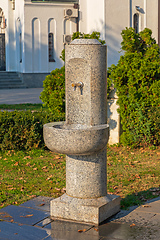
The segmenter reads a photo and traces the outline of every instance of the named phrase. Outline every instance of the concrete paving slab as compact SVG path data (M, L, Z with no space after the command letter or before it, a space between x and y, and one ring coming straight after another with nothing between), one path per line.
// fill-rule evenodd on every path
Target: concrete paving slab
M155 216L155 213L151 213L141 212L134 211L132 212L126 216L116 220L119 221L120 221L124 223L128 223L132 224L133 223L143 225L149 224L151 219Z
M99 227L99 235L103 237L102 239L105 240L110 240L114 239L121 240L136 240L134 239L141 240L147 240L152 239L151 237L156 240L160 239L159 238L159 234L160 232L153 231L152 228L143 227L135 225L131 225L126 223L122 224L123 223L107 223L109 224L105 224Z
M89 230L94 227L92 226L94 225L90 225L83 223L71 222L55 220L49 224L44 227L50 229L51 229L52 235L52 237L58 240L70 240L74 239L79 240L99 240L100 238L98 234L94 235L93 234L89 234Z
M31 103L41 103L43 102L39 99L40 95L40 94L43 90L43 88L26 88L22 89L0 89L0 104L14 104Z
M160 214L160 198L156 198L156 200L151 200L153 201L148 202L145 204L137 208L136 207L136 211L141 212L153 213Z
M39 222L43 219L47 218L49 215L49 213L48 212L40 211L33 209L26 208L12 205L10 205L0 210L0 219L7 221L19 223L29 225L34 225Z
M50 212L50 201L54 199L55 198L47 197L40 196L35 198L34 198L18 206L23 207L33 208L33 209L45 211Z
M50 223L54 221L52 219L50 219L50 217L47 218L41 221L35 225L37 227L45 227L49 229L51 229L51 224ZM47 226L47 227L46 226Z
M51 238L51 231L48 229L37 228L32 226L30 226L14 223L4 222L0 222L0 239L5 240L42 240L47 238L48 240L54 238Z
M0 210L0 218L4 220L0 222L0 239L5 240L34 240L96 240L151 240L160 240L160 216L158 207L160 203L160 197L147 203L152 205L149 209L153 207L154 211L148 212L148 207L142 207L145 210L141 211L141 207L134 206L127 210L122 210L107 222L107 221L98 226L91 225L74 222L70 221L71 222L50 219L48 208L49 210L49 202L50 198L44 197L37 197L19 206L9 206ZM43 209L42 211L41 206Z

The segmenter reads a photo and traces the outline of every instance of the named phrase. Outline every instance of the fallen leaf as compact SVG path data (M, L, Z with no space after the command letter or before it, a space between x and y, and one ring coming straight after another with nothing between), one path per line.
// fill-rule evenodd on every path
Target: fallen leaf
M140 176L137 174L134 176L139 179L140 179Z
M56 189L55 190L60 191L62 190L58 188L54 188Z
M11 218L13 217L8 214L9 213L4 212L0 212L0 215L3 215L4 218Z
M17 162L13 165L17 166L19 163L20 162Z
M44 203L43 203L38 206L44 206L46 204Z
M36 195L33 195L29 196L29 198L33 198L37 196Z
M46 181L51 179L52 177L52 175L50 175L46 180Z
M146 207L147 208L152 206L149 205L142 205L142 207Z
M42 166L42 169L46 169L47 167L48 166L44 166L43 168Z
M134 223L129 226L132 227L136 226Z
M29 156L25 156L24 159L31 159L31 157Z
M37 170L37 167L32 169L35 171Z
M29 214L24 216L19 216L21 217L28 218L33 216L33 214Z
M78 230L78 232L85 232L87 230L85 229L81 230Z
M140 161L135 161L132 163L140 163Z
M98 232L99 230L96 228L93 229Z

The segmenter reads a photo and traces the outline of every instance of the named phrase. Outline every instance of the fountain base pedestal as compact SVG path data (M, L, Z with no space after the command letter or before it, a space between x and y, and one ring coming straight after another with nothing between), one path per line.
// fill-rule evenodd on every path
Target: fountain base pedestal
M50 212L51 218L59 219L64 220L71 220L80 222L91 223L98 225L102 222L115 214L120 211L120 197L115 195L111 195L107 194L108 195L103 197L92 199L85 199L75 198L71 197L66 194L63 194L62 196L58 198L51 201L50 204Z

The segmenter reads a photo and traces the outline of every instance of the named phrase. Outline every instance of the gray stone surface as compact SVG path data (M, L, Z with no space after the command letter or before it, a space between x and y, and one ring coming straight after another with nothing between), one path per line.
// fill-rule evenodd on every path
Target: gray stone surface
M66 46L65 59L65 70L66 92L66 118L67 124L85 124L91 126L103 124L107 124L107 78L106 71L107 67L106 60L106 55L107 47L103 45L99 44L98 40L92 39L77 39L75 45L71 43L71 44ZM84 85L81 94L81 92L78 86L75 91L73 85L81 81ZM93 45L90 43L93 42ZM84 42L84 44L81 43Z
M10 205L0 210L0 219L3 220L18 223L29 225L33 225L37 223L42 219L48 218L49 214L48 212L38 211L34 209L21 207L12 205Z
M96 39L75 39L69 44L74 45L74 44L77 45L89 45L87 44L94 45L98 45L96 44L101 45L101 43Z
M26 89L22 88L24 89L0 89L0 104L14 104L31 103L41 103L42 105L42 101L39 98L40 94L43 90L43 88L24 88Z
M75 221L82 222L90 223L98 225L99 224L106 219L117 213L120 209L120 198L114 195L109 195L99 198L93 198L83 199L71 197L66 194L65 194L60 197L52 201L51 202L51 218L52 216L54 220L55 218L64 219L71 219Z
M9 217L5 220L0 222L0 239L5 240L47 240L111 240L159 240L160 232L160 225L159 227L160 219L159 209L160 203L160 197L146 203L145 205L151 207L140 207L134 206L126 210L122 210L108 221L103 222L101 225L97 226L88 224L84 224L71 221L62 221L50 219L50 217L44 218L42 217L40 221L31 227L32 221L27 225L20 222L17 223L11 222ZM23 204L31 208L35 208L36 210L41 200L45 202L48 209L49 207L48 197L37 197ZM144 218L139 224L136 217L138 215L134 215L134 218L131 218L132 214L134 211L143 213ZM155 216L148 221L148 209L153 209ZM121 218L130 215L130 220L122 223ZM36 218L37 213L42 211L40 210L34 212ZM20 205L23 213L23 208L25 214L25 208ZM18 208L14 208L16 214ZM141 212L141 208L144 208L143 212ZM16 218L19 219L21 222L21 218ZM47 215L49 213L46 211ZM117 219L117 221L114 220Z
M18 223L0 222L0 239L3 240L42 240L44 239L53 240L53 238L51 238L51 230L47 229L38 228L31 226L25 225Z
M100 125L91 127L87 127L76 125L68 127L69 126L64 123L66 122L59 122L55 123L49 123L45 124L43 128L43 132L44 140L48 148L53 151L65 154L84 155L92 154L103 149L106 145L108 141L109 133L109 128L107 124Z
M109 136L107 121L107 91L106 56L107 48L94 39L77 39L70 44L66 46L65 59L65 72L66 106L66 121L63 123L51 123L44 125L44 140L48 148L53 151L67 154L66 159L66 194L59 198L51 201L50 215L53 217L78 221L89 222L99 224L103 221L119 211L120 205L120 197L107 195L106 154L106 147Z
M100 151L93 155L88 155L84 156L80 155L77 156L71 155L66 156L66 193L70 196L72 197L85 199L88 198L97 198L108 195L107 194L107 185L106 178L107 180L106 158L107 158L106 153L106 147L104 150Z
M45 80L46 76L50 74L51 73L20 73L21 78L26 87L31 88L42 88L43 86L43 81Z
M54 199L50 197L46 197L40 196L38 197L37 197L26 202L20 205L21 207L25 207L32 208L38 210L45 211L49 212L50 211L49 206L50 201Z

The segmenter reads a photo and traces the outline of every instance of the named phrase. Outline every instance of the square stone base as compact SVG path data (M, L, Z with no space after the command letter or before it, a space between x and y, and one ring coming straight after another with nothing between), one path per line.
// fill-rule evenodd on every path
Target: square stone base
M109 195L100 198L92 199L83 199L75 198L71 197L66 194L65 194L60 197L51 201L50 204L50 213L51 217L58 219L71 220L80 222L93 223L97 225L98 225L105 220L120 211L120 197L115 195Z

